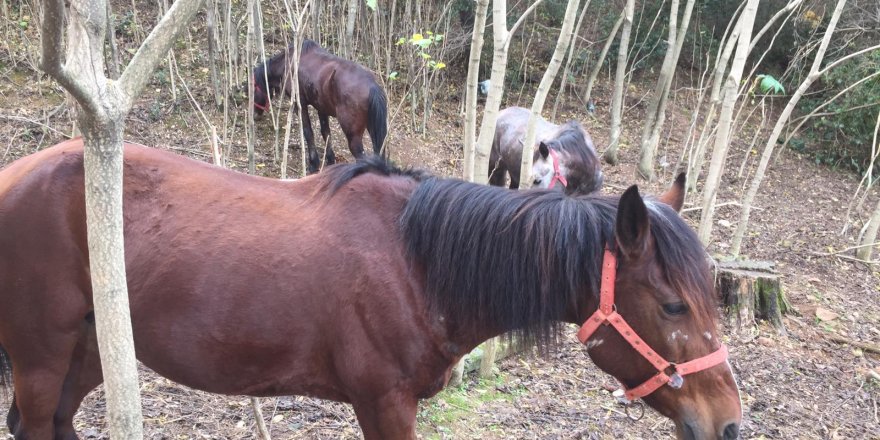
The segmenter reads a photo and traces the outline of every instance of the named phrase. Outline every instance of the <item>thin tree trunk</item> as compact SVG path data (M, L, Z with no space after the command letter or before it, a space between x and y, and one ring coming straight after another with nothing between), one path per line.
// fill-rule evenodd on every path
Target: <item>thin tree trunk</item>
M119 55L118 48L115 36L115 23L112 12L112 5L108 0L107 5L107 30L106 34L111 56L111 61L108 69L111 79L118 79L120 75L120 69L121 63Z
M346 28L345 32L346 38L345 44L346 56L350 59L354 59L355 44L354 35L354 31L359 5L362 0L350 0L348 6Z
M475 11L475 16L470 53L466 85L465 118L463 172L462 179L474 182L474 160L476 136L476 116L478 80L480 60L482 52L484 33L489 0L477 0Z
M692 155L687 173L687 191L692 191L696 189L696 182L703 165L705 152L714 126L716 108L721 100L721 87L724 82L724 74L727 69L730 57L736 47L740 30L739 23L739 17L733 29L721 43L725 47L718 56L713 73L710 79L712 86L710 94L710 104L705 119L702 132ZM698 102L698 108L702 102ZM735 20L731 18L731 23Z
M711 234L717 190L720 186L724 163L728 152L731 123L735 104L738 98L738 88L744 68L753 28L755 14L759 0L749 0L740 18L738 26L739 30L736 50L730 72L726 78L724 96L709 170L704 188L702 210L699 231L699 237L704 244L708 244Z
M493 0L493 6L492 10L493 18L494 50L492 68L490 79L490 90L486 99L477 145L475 150L474 171L474 181L483 184L488 184L489 162L489 156L495 132L497 114L499 110L503 91L504 80L507 63L509 44L512 36L525 19L543 0L538 0L528 8L508 32L506 16L507 10L506 0Z
M592 70L586 85L586 90L584 94L584 98L587 103L589 103L591 99L591 95L594 84L603 64L607 54L626 15L626 11L624 9L619 16L608 36L605 44Z
M520 174L520 189L525 190L530 188L532 181L531 177L537 122L543 109L546 98L558 72L572 38L576 15L581 0L569 0L554 53L538 87L531 109L531 114L528 121L522 152Z
M85 197L89 258L98 344L105 385L110 437L121 439L138 439L144 437L137 369L131 325L125 269L122 201L123 133L125 116L175 39L201 5L202 0L178 0L162 18L134 56L118 81L109 81L104 75L103 45L106 37L107 5L105 0L73 0L68 18L67 53L62 57L62 27L65 4L63 0L43 0L41 68L68 91L78 103L76 113L84 138Z
M565 66L557 95L554 101L554 105L551 113L550 120L555 122L559 103L565 92L572 62L574 56L574 52L577 46L577 37L580 33L581 28L589 6L590 0L587 0L579 15L573 34L572 42L569 45L568 53Z
M678 14L678 0L672 0L669 29L668 49L661 70L655 90L655 95L650 101L641 141L639 171L642 176L650 181L654 181L654 163L660 137L665 120L665 113L669 94L685 37L687 33L695 0L688 0L685 7L680 28L676 29Z
M626 68L628 61L628 53L629 39L633 22L634 6L634 0L627 0L625 8L623 26L621 33L614 87L612 96L611 117L611 123L609 141L609 145L603 156L606 161L612 165L616 165L619 161L618 156L618 152L621 130L622 108L625 94L624 87L624 79L626 72Z
M741 216L732 241L731 252L733 256L738 256L740 251L744 234L747 228L752 204L761 184L776 144L790 116L800 99L815 80L834 65L830 66L820 72L821 65L837 23L842 13L847 0L839 0L826 29L825 34L819 47L808 75L789 100L779 117L767 142L749 188L741 203Z
M254 111L254 82L257 78L251 79L249 77L248 82L248 98L246 126L248 170L249 174L255 174L255 134ZM249 67L252 60L252 50L255 40L255 7L256 0L247 0L247 15L248 19L246 47L245 49L246 57L246 61Z
M208 59L215 104L218 108L221 105L222 93L219 76L217 68L217 42L219 33L217 31L215 13L215 5L214 0L212 0L206 5L207 25L207 33Z
M857 258L865 261L869 261L871 257L873 249L877 244L878 230L880 230L880 199L878 202L869 220L867 228L860 242L860 247L856 253Z

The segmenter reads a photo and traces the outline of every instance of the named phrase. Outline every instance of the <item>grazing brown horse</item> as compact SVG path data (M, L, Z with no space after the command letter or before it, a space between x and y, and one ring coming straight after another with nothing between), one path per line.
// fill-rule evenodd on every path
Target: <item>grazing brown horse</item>
M510 331L517 339L547 349L557 342L565 323L586 323L580 334L596 364L675 423L682 439L735 439L742 416L737 386L716 332L716 304L706 255L697 237L677 214L683 199L683 178L660 199L643 200L634 186L620 197L572 196L545 190L522 192L400 171L374 156L292 182L244 175L155 149L126 144L124 164L125 254L136 354L145 365L173 381L208 392L257 396L306 395L352 403L366 439L415 439L417 402L442 390L456 362L482 341ZM102 382L95 330L84 210L82 141L72 140L16 161L0 173L0 342L10 363L14 396L6 423L17 440L76 439L72 420L84 396Z
M542 118L538 118L536 129L536 147L534 151L532 174L534 178L533 187L557 189L569 194L588 194L600 190L603 180L601 166L591 137L578 122L572 121L560 126L548 122ZM490 158L489 180L491 185L504 186L506 171L510 176L510 188L519 188L522 152L530 110L520 107L510 107L499 112Z
M298 73L303 130L308 150L308 172L317 172L321 164L320 158L316 150L308 106L314 107L318 113L322 137L326 146L326 164L335 164L335 156L328 140L330 135L329 116L336 118L348 141L349 148L355 159L364 155L363 138L365 129L369 132L375 155L384 154L383 145L387 132L387 107L385 93L372 72L358 64L338 57L329 53L312 40L305 40L302 45ZM269 97L283 90L289 94L292 80L286 75L293 56L293 47L289 47L256 68L252 79L255 83L254 105L257 113L261 113L269 106Z

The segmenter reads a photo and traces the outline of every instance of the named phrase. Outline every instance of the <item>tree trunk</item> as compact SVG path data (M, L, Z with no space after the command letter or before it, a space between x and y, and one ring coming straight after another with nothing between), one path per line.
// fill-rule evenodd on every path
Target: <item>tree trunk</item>
M623 26L621 33L614 87L612 95L611 118L611 123L609 141L609 145L603 156L607 163L615 165L619 162L618 155L618 151L621 131L622 107L625 95L624 86L624 78L626 74L626 67L628 63L628 48L634 13L634 0L627 0L625 8Z
M469 181L474 181L474 160L476 136L476 114L479 67L483 44L483 39L489 0L477 0L468 68L466 86L465 119L463 171L462 179Z
M789 100L778 119L764 148L760 161L749 188L741 203L741 216L732 241L731 252L733 256L738 256L741 249L742 240L748 225L751 207L764 176L776 144L791 114L801 98L814 81L825 72L820 70L824 56L847 0L839 0L826 30L822 41L817 51L809 73L806 78Z
M695 191L698 177L703 165L705 151L712 131L716 108L721 99L721 87L724 82L724 74L727 69L729 61L738 40L740 28L739 23L740 21L738 17L732 31L728 35L727 31L720 44L724 47L717 56L713 72L709 81L712 85L709 109L706 114L704 125L699 139L690 158L687 174L687 189L689 193ZM699 100L695 112L701 107L703 101ZM734 23L734 17L729 24Z
M503 88L508 55L509 44L512 36L525 19L543 0L537 0L528 8L508 32L507 27L507 9L506 0L493 0L493 34L494 50L492 68L490 79L490 90L486 99L478 140L475 150L474 169L474 182L488 184L489 162L489 157L495 132L497 114L499 110L503 93Z
M255 133L254 110L254 82L258 79L250 77L249 71L248 86L248 97L246 127L248 170L248 174L255 174ZM252 54L252 50L255 40L255 16L256 0L247 0L247 38L245 46L246 60L249 70L253 59Z
M744 68L753 27L755 14L758 4L758 0L749 0L739 20L739 33L737 46L730 73L726 78L724 95L709 172L707 176L703 194L703 206L699 230L699 237L704 244L708 244L711 235L715 200L717 191L720 186L724 163L728 152L731 123L735 104L738 98L738 87Z
M654 181L654 163L661 133L665 120L665 114L668 98L681 50L688 28L695 0L688 0L685 7L680 28L677 29L678 9L678 0L673 0L671 6L668 42L668 48L655 89L655 95L649 102L647 117L643 129L641 142L639 171L642 176L650 181Z
M532 180L531 176L533 160L533 154L536 135L536 126L551 86L555 79L572 38L575 20L580 0L568 0L568 3L557 44L548 67L543 76L531 108L531 114L529 118L524 142L522 150L520 174L520 189L526 190L531 187Z
M860 246L856 253L857 258L866 261L870 261L873 249L877 244L878 230L880 230L880 202L879 200L869 220L868 225L860 242Z
M757 319L765 320L782 333L786 330L781 317L791 309L782 287L781 278L775 270L772 262L748 261L731 261L717 264L718 275L716 279L716 287L721 297L721 301L724 307L729 329L735 332L742 331L747 331L754 327Z
M584 96L585 101L589 104L591 100L591 94L594 84L603 64L607 54L626 15L626 11L624 9L619 16L608 36L605 44L599 56L594 65L586 85Z
M565 66L558 91L555 99L553 108L551 112L550 120L555 122L559 103L565 94L565 93L573 57L575 56L574 52L577 46L577 37L580 33L581 28L589 6L590 0L587 0L579 15L575 28L572 35L572 40L569 45L568 53Z
M355 44L354 31L359 5L362 0L349 0L346 26L345 30L346 40L344 45L347 58L351 60L354 60Z
M118 81L109 82L104 75L103 46L106 37L107 5L105 0L73 0L68 20L67 55L61 56L65 5L63 0L44 0L43 6L41 66L45 72L55 79L76 99L78 119L84 138L85 195L89 258L98 343L105 385L110 436L119 439L137 439L143 437L143 429L136 361L132 336L124 258L122 196L124 120L136 96L140 93L163 56L200 6L202 0L178 0L159 22L134 56Z
M208 59L215 104L218 108L222 102L222 90L220 85L220 81L217 68L217 42L219 33L217 31L215 13L215 5L214 0L212 0L206 5L207 33Z
M107 2L107 30L106 34L107 38L107 42L110 50L110 62L108 69L111 79L118 79L120 75L120 70L121 62L115 36L115 23L112 12L112 7L110 2Z

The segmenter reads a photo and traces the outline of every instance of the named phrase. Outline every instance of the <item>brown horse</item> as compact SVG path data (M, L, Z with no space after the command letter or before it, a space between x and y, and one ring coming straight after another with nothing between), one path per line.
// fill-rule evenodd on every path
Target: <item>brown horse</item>
M305 40L302 45L298 73L301 107L301 119L309 155L308 172L317 172L321 164L320 158L316 150L308 107L313 106L318 113L322 137L326 146L325 157L327 165L335 163L335 156L329 142L330 131L328 118L332 116L338 120L341 128L347 139L350 151L356 159L364 155L363 136L365 130L369 131L375 155L384 154L383 145L387 132L387 105L384 91L377 81L374 74L359 64L338 57L329 53L312 40ZM289 47L256 68L252 79L255 83L254 105L257 113L262 113L269 105L269 94L274 95L283 90L289 94L292 80L287 74L293 55L293 47Z
M306 395L352 403L366 439L414 439L417 401L441 391L458 359L487 338L510 332L519 340L547 349L557 342L564 323L581 323L599 309L599 290L617 292L615 321L623 317L656 353L677 363L719 354L715 301L706 254L697 237L671 207L681 208L684 179L658 200L643 200L634 186L618 197L567 196L555 191L520 192L400 171L375 156L290 183L240 174L155 149L126 144L124 164L125 256L137 358L154 371L180 384L215 393L261 396ZM84 207L82 142L74 139L19 160L0 172L0 340L10 361L14 396L6 423L18 440L76 439L72 419L85 395L102 382L91 293ZM742 414L733 373L722 357L680 382L681 377L643 397L647 403L675 421L681 439L735 439ZM600 325L587 341L587 351L597 365L631 389L659 372L614 327ZM620 264L604 263L612 271L599 278L606 246L615 251Z
M556 189L572 194L588 194L600 190L603 180L600 163L591 137L577 121L571 121L561 126L550 123L542 118L538 118L536 129L536 144L534 151L532 174L534 178L533 187ZM489 180L491 185L504 186L506 172L510 174L510 188L519 188L523 142L526 132L528 120L531 114L530 110L520 107L509 107L499 112L490 158Z

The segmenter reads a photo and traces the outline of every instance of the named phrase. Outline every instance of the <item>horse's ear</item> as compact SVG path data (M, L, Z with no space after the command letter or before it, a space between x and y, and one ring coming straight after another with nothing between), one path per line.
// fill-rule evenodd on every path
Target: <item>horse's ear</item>
M685 193L686 173L682 172L676 178L672 186L663 194L659 198L659 200L673 208L676 212L680 212L684 203Z
M650 225L647 207L640 196L637 185L633 185L626 190L619 201L615 230L618 249L622 256L629 260L637 260L647 251L650 239Z
M549 155L549 148L542 140L539 144L539 148L538 149L540 154L542 158L546 159Z

